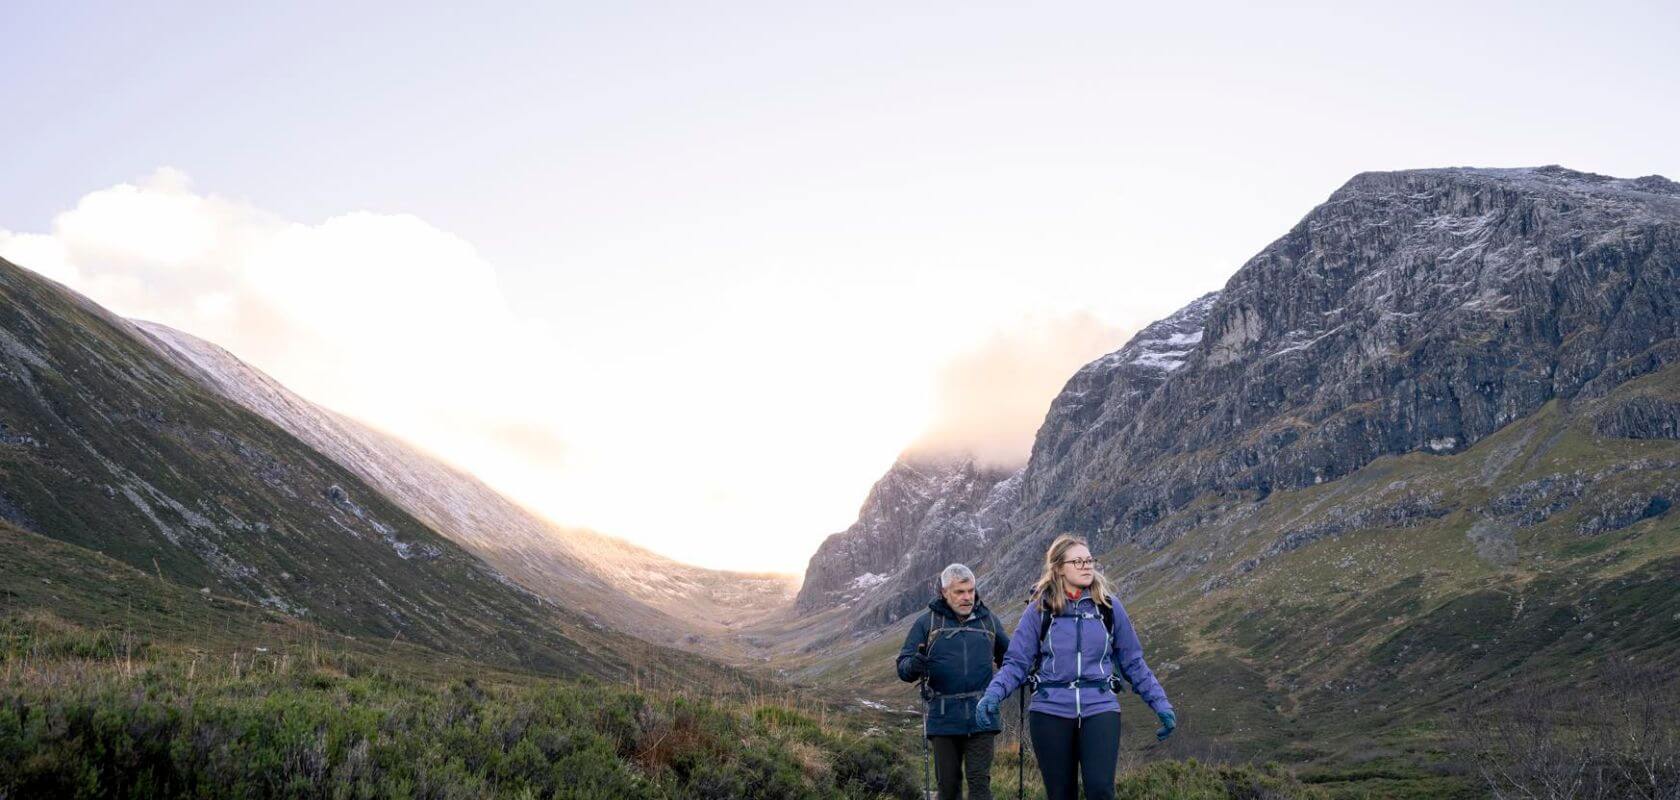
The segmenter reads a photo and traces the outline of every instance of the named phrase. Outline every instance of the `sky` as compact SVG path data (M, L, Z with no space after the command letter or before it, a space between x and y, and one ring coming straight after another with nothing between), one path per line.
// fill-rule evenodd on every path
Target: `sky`
M2 4L0 255L61 281L125 315L162 322L217 342L309 398L413 441L561 523L591 527L702 566L798 572L824 536L847 527L875 479L910 445L1019 465L1050 400L1076 367L1214 288L1356 172L1424 167L1561 165L1618 176L1679 175L1680 7L1667 3L1150 4L1112 3L617 3L95 4Z

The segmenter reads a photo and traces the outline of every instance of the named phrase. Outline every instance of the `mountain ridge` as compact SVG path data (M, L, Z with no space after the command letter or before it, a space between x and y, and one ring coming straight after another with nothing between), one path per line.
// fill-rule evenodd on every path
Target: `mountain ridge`
M351 472L281 428L220 395L158 353L141 329L62 285L0 259L0 520L31 535L16 540L21 548L47 538L63 546L46 560L111 558L214 604L227 599L349 639L396 643L510 669L555 676L624 680L627 671L679 682L696 678L756 681L744 673L609 631L581 614L531 592L403 510ZM31 614L27 593L0 592L0 604L9 613ZM21 561L0 559L0 574L11 580Z
M273 422L346 467L420 519L537 595L586 613L592 621L661 644L704 650L719 655L740 654L709 637L729 638L732 629L751 622L781 606L791 592L792 576L707 569L685 564L620 539L585 530L560 526L529 510L464 471L396 437L309 401L217 345L157 323L140 322L135 324L160 353L222 395Z
M1441 453L1460 450L1554 397L1597 392L1677 359L1672 260L1680 211L1680 185L1660 176L1621 179L1552 166L1531 168L1448 168L1358 173L1237 271L1220 291L1206 294L1075 373L1052 403L1021 478L1021 503L1004 526L1007 551L987 560L1007 584L1028 581L1037 569L1035 554L1056 531L1083 532L1104 549L1134 536L1158 546L1174 532L1150 526L1204 491L1235 492L1261 499L1275 488L1333 480L1380 455L1420 449Z

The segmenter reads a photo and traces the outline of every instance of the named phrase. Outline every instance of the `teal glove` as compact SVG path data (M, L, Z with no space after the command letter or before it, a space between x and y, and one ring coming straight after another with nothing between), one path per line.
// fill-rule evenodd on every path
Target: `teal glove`
M1169 710L1157 713L1158 717L1163 727L1159 728L1155 734L1158 741L1163 741L1173 733L1176 728L1176 716L1173 711Z
M996 697L986 693L977 701L975 711L975 721L977 726L982 729L991 729L1000 728L998 715L1000 702Z

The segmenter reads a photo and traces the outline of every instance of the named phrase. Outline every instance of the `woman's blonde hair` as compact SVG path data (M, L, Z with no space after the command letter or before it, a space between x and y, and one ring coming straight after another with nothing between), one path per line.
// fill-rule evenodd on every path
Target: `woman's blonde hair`
M1052 613L1060 613L1065 607L1067 599L1065 582L1060 575L1059 568L1067 553L1073 546L1084 546L1089 549L1088 542L1082 537L1070 534L1062 534L1053 541L1046 553L1042 572L1033 589L1029 602L1035 598L1046 604ZM1100 604L1109 604L1108 581L1100 570L1094 570L1094 579L1088 590L1093 598Z

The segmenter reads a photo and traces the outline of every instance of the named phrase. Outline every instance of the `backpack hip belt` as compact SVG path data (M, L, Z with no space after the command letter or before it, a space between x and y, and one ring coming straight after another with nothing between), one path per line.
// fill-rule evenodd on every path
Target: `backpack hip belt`
M1113 690L1116 678L1110 677L1099 679L1082 679L1071 681L1034 681L1034 690L1041 687L1046 688L1095 689L1106 689Z

